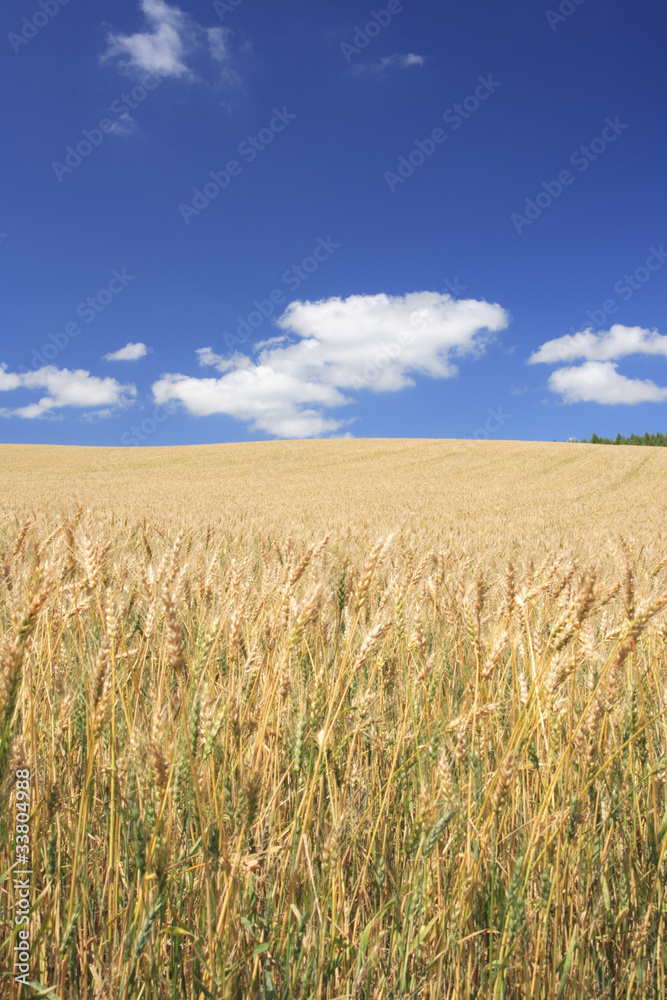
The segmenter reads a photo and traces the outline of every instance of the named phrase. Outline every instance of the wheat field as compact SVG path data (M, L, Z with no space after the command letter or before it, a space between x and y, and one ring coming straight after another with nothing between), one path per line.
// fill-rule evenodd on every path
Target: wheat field
M481 998L664 998L667 994L665 877L667 873L667 455L664 449L514 442L340 440L138 449L0 446L0 971L4 997L109 1000ZM29 813L30 921L16 925L22 907L12 874L20 847L13 817L18 807ZM13 962L29 948L28 986L16 982ZM29 776L29 807L20 805L16 773Z

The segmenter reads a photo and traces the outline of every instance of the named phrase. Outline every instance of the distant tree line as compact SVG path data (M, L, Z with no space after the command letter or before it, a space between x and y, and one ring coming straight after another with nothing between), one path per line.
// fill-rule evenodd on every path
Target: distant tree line
M629 436L624 436L619 433L615 439L602 437L594 433L590 439L582 439L580 443L607 444L626 445L649 446L658 446L663 447L667 446L667 434L659 432L654 434L646 433L642 436L633 433Z

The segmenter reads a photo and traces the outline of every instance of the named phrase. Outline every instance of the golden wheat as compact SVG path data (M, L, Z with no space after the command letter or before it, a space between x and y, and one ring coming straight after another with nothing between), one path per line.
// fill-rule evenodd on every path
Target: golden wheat
M0 448L5 460L0 496L0 966L9 974L16 937L14 802L15 771L29 767L31 852L30 979L54 998L343 998L556 998L666 996L665 946L667 858L667 557L662 533L667 464L656 448L645 461L637 449L555 445L348 441L116 452ZM12 974L4 976L3 997L19 996Z

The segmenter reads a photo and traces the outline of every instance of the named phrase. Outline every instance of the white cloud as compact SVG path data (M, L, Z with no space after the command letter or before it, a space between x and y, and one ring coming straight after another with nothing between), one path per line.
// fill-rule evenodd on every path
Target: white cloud
M227 63L231 60L230 40L231 30L221 27L216 27L207 29L207 37L210 55L216 61L222 63Z
M0 391L8 391L20 387L21 383L21 376L15 373L9 372L7 370L7 365L4 363L0 363Z
M378 74L386 71L406 69L414 67L424 67L428 57L412 53L395 53L384 57L377 61L358 62L350 69L354 74L373 73Z
M238 369L220 378L195 378L176 374L164 376L152 386L156 403L161 406L173 400L182 403L188 412L196 416L224 414L248 423L253 429L284 438L316 437L341 427L343 422L325 418L313 404L320 408L344 405L346 398L334 388L300 379L290 374L277 372L267 365L260 364L249 369Z
M19 374L8 372L6 364L0 364L0 392L21 388L31 390L45 389L46 393L38 401L12 410L3 407L3 415L33 419L50 413L55 410L66 407L111 410L128 404L136 394L136 388L130 384L121 384L112 378L99 378L82 369L73 371L47 366L34 371Z
M140 0L140 8L145 20L145 30L128 35L111 32L107 39L107 50L102 56L102 61L117 59L119 68L126 73L134 74L147 72L158 78L179 78L196 80L197 76L188 64L188 58L199 51L207 50L210 58L222 68L222 80L228 84L239 85L240 79L232 68L231 30L223 27L204 28L189 14L163 0Z
M137 360L147 355L148 349L144 343L128 343L122 348L114 352L111 352L103 356L103 359L107 361L132 361Z
M200 364L216 368L223 377L202 379L167 373L152 388L158 404L177 399L191 413L199 416L220 413L240 419L255 428L279 437L311 437L340 429L346 421L326 417L322 411L351 403L341 390L367 388L375 392L395 391L414 385L413 374L449 379L459 372L454 360L467 355L480 356L494 333L506 327L510 318L499 305L475 300L458 300L436 292L415 292L403 296L361 295L310 302L293 301L276 323L287 334L258 343L256 361L238 352L224 358L209 347L198 350Z
M233 57L231 46L232 30L222 27L207 28L207 38L209 53L212 60L219 65L221 82L231 87L238 87L241 83L241 79L232 67Z
M649 402L663 402L667 400L667 388L658 387L653 381L626 377L617 372L617 365L610 361L588 361L581 365L556 369L547 381L551 390L560 394L564 403L592 402L608 405L626 404L631 405Z
M426 61L426 57L412 53L404 54L397 53L382 58L380 62L380 69L391 68L408 68L414 66L424 67Z
M110 34L108 38L108 48L102 59L119 57L121 69L148 72L157 77L186 77L191 75L184 60L187 53L193 45L196 28L192 20L177 7L172 7L163 0L141 0L140 7L145 17L147 30L130 35Z
M529 364L584 360L583 365L560 368L553 372L548 381L549 388L555 393L560 394L564 403L593 402L605 405L625 404L630 405L649 402L661 402L667 400L667 389L656 385L653 381L626 377L617 371L618 366L613 360L633 355L667 356L667 336L662 336L655 330L614 324L608 331L593 332L591 328L545 342L528 359Z
M655 330L650 330L639 327L631 327L615 324L607 331L602 331L596 334L590 328L572 335L567 335L546 342L528 358L528 363L549 363L566 362L582 359L590 361L607 361L633 354L660 355L667 357L667 336L662 336Z
M123 136L133 134L137 129L137 122L129 112L123 112L116 120L111 122L108 131L113 134Z
M477 300L456 300L447 294L432 292L416 292L394 297L385 294L351 296L347 299L333 298L316 302L293 302L276 322L279 327L300 338L297 342L262 352L262 358L279 370L296 370L306 377L313 377L341 388L361 388L360 379L375 392L394 391L414 384L411 373L440 377L453 377L458 370L451 357L482 353L490 338L484 331L497 331L507 326L508 316L500 306ZM369 379L364 373L368 366L382 369L377 374L371 370ZM389 354L385 349L393 344Z

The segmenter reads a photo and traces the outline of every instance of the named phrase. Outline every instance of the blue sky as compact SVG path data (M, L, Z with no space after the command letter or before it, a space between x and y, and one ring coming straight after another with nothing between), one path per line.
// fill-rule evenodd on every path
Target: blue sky
M183 0L179 4L159 0L22 0L3 8L4 175L0 235L3 316L0 352L0 441L138 446L332 436L542 439L667 430L667 369L664 44L667 10L658 0L562 0L553 4L514 0L382 0L374 6L358 0Z

